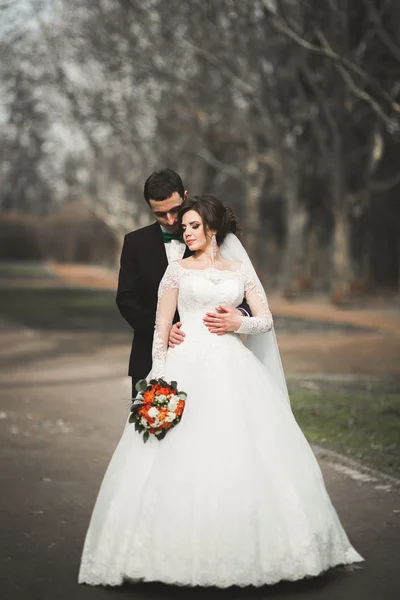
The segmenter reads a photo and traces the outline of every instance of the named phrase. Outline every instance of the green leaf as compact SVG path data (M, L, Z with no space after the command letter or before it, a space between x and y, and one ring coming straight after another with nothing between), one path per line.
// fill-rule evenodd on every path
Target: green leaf
M178 398L182 400L186 400L187 396L188 395L184 392L179 392L177 395Z
M132 415L136 416L136 415L138 411L142 405L142 403L134 403L131 407L131 411Z
M170 387L174 390L177 390L177 382L175 381L171 381Z
M142 379L137 382L135 386L135 389L139 392L145 391L147 387L147 381L144 379Z
M143 440L145 444L148 440L150 436L149 432L147 431L146 431L143 436Z
M151 384L149 385L154 385L158 383L159 382L155 379L151 379L149 383Z

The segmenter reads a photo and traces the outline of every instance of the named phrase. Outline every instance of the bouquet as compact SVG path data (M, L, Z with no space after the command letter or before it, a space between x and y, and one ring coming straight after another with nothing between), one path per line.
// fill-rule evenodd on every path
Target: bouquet
M173 380L170 384L161 379L151 379L148 385L147 380L140 380L135 386L138 393L131 406L131 414L129 418L129 423L135 423L135 430L143 434L143 441L146 442L152 434L159 440L163 439L169 430L176 425L180 421L185 405L187 394L177 390L177 382Z

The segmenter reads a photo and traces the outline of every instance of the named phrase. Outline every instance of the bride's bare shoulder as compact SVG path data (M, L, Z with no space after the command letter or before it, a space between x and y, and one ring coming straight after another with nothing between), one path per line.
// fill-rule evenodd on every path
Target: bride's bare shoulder
M189 264L194 262L193 261L192 257L187 257L187 258L176 260L174 262L181 266L185 267L187 265L191 265Z
M225 270L238 271L241 267L243 263L238 261L235 261L223 260L222 264L221 262L221 267Z

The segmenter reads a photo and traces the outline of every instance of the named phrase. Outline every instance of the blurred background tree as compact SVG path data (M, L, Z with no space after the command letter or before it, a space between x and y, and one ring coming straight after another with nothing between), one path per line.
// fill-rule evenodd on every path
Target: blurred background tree
M50 224L58 211L80 204L96 223L105 225L119 241L125 232L151 221L142 193L143 182L152 170L168 166L180 172L190 193L212 192L234 208L241 220L246 245L263 277L292 299L305 291L327 292L336 303L347 303L356 293L398 289L400 282L400 152L400 6L396 0L280 0L219 0L168 0L22 0L12 2L0 1L1 33L0 212L45 217ZM58 256L53 244L53 259L103 260L102 252L65 253Z

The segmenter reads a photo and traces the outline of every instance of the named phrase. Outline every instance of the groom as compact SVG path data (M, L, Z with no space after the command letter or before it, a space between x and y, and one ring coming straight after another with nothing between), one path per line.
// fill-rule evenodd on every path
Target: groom
M179 232L178 215L181 204L187 196L181 177L170 169L162 169L151 174L146 181L144 187L144 197L154 215L156 222L126 235L121 253L119 279L116 302L121 314L134 330L134 335L129 363L129 374L132 379L132 397L136 396L135 384L147 376L152 367L152 346L157 304L157 293L160 282L169 263L175 260L188 257L192 254L185 244ZM221 334L237 329L237 315L248 314L249 308L245 302L238 309L227 306L222 307L215 313L205 315L204 322L211 332ZM170 347L182 343L184 337L177 312L170 335Z

